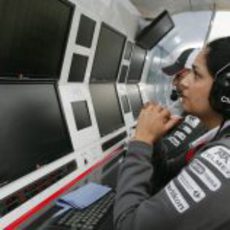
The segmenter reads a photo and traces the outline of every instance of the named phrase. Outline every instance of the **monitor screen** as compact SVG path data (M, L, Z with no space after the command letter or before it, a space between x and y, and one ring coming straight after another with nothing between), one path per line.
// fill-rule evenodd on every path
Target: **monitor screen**
M132 51L134 44L132 42L128 41L126 45L124 57L124 59L129 60L131 56Z
M86 47L91 48L93 38L94 34L95 26L96 26L96 22L92 19L82 14L80 17L79 27L78 30L76 40L76 44L78 44Z
M112 82L116 81L122 56L126 38L124 35L116 31L104 23L102 23L95 55L91 76L91 82Z
M143 104L141 95L138 85L134 84L129 84L131 85L127 85L127 89L129 100L130 102L133 115L134 118L137 119L142 108Z
M145 50L138 46L135 46L132 53L130 67L129 66L129 71L127 79L128 84L129 83L136 83L140 81L141 79L142 74L145 61L146 54L147 54L146 50Z
M130 107L127 95L122 95L121 100L124 113L129 113L131 109L130 108Z
M80 130L88 127L92 125L89 111L88 106L86 101L76 101L71 103L73 111L76 124L78 130Z
M136 43L140 46L145 49L151 49L165 36L173 29L175 25L168 12L166 11L164 11L147 26L140 32L136 38Z
M83 82L84 80L85 75L87 67L88 61L88 56L77 54L73 54L72 61L69 73L68 81L71 82Z
M118 97L115 85L113 84L90 84L90 90L91 96L93 103L94 108L100 134L102 137L124 126L124 122L122 114Z
M122 65L119 76L118 82L123 83L126 81L126 78L128 70L128 66L126 65Z
M34 1L28 0L0 0L0 29L1 33L0 48L0 76L13 76L11 77L22 76L32 78L59 78L63 60L73 12L73 5L64 0L51 0L47 1L43 0L38 0Z
M38 83L28 82L18 83L18 81L9 82L0 82L0 106L1 110L0 115L0 165L0 186L6 184L31 172L71 152L73 148L71 142L67 129L66 123L64 118L59 100L56 87L54 83Z

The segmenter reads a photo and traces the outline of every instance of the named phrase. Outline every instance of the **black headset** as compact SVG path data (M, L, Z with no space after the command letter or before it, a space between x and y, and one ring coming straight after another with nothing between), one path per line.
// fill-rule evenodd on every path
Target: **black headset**
M210 103L213 109L219 113L220 113L226 118L230 118L230 62L229 62L219 70L217 72L214 77L214 80L213 85L211 89L210 95L209 97Z

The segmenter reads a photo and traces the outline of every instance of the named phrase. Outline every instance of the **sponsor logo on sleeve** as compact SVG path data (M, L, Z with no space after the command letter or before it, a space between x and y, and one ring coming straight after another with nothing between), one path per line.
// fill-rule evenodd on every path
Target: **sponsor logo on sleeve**
M205 166L202 162L196 159L194 159L189 166L190 170L206 185L209 189L209 190L214 191L218 190L221 186L221 182L213 173L210 169Z
M176 137L183 141L184 139L185 141L186 136L183 132L177 131L173 134L176 136Z
M173 205L179 213L182 213L186 211L189 207L189 205L184 198L178 189L173 181L171 181L166 187L165 189L166 193L168 196Z
M192 178L185 170L183 170L178 177L178 180L182 186L187 192L195 202L199 202L206 196L204 192L200 187Z
M183 128L184 131L188 134L190 134L192 131L193 130L189 127L184 125Z
M172 136L171 136L167 138L174 146L178 147L180 144L181 143L177 140L178 139Z
M203 158L213 165L224 177L229 178L230 178L230 150L224 147L220 146L216 146L202 153L201 156Z

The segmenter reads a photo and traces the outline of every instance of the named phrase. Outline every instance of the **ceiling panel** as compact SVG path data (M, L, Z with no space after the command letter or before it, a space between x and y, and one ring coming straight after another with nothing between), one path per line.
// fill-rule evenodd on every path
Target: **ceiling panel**
M217 10L230 10L230 0L130 0L137 8L139 10L143 17L148 18L154 18L158 15L164 10L167 9L170 13L171 15L186 11L190 11L213 10L215 5Z

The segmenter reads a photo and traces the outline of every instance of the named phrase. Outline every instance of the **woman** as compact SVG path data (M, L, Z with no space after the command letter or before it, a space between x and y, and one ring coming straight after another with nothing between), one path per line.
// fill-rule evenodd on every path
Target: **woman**
M162 137L178 122L178 118L173 117L168 110L155 103L149 103L145 105L139 117L134 139L130 142L126 159L121 167L114 210L114 220L116 230L155 230L178 229L182 230L197 229L207 230L218 229L230 229L230 130L230 37L226 37L214 41L208 44L198 55L193 65L193 71L181 80L179 86L180 93L184 110L189 113L200 118L203 123L209 128L209 131L197 140L193 145L194 148L190 150L186 157L185 165L181 165L181 171L161 190L156 194L152 196L152 186L151 179L155 169L151 163L153 145ZM153 157L159 153L153 153ZM199 147L201 143L204 147Z

